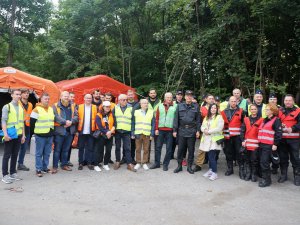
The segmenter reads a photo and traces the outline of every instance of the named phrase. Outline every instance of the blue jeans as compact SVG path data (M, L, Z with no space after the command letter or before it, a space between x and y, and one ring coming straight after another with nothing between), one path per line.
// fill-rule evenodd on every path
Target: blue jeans
M35 161L35 166L37 171L46 170L48 169L49 162L49 158L51 153L53 140L53 137L41 137L36 135L35 138L36 144Z
M210 150L208 153L209 168L215 173L217 172L217 167L216 154L216 150Z
M173 131L167 131L159 130L159 134L157 140L157 145L155 151L155 162L156 166L160 166L161 152L165 139L166 141L166 152L163 163L164 166L168 166L171 158L173 145Z
M25 126L25 134L26 138L24 143L22 144L21 145L19 153L18 164L24 164L24 160L26 152L27 151L30 139L30 127Z
M92 162L94 157L94 138L92 135L88 134L80 134L78 138L78 144L79 150L78 152L79 164L82 164L86 163L90 166Z
M123 141L123 147L125 158L127 164L131 164L132 163L131 150L131 139L130 132L126 133L121 133L117 131L115 137L115 142L116 146L115 150L116 162L120 162L121 158L121 145Z
M61 165L62 167L67 165L68 161L68 155L70 147L72 143L73 137L74 136L69 133L66 133L66 135L56 135L54 138L54 145L53 164L53 168L58 168L58 163L60 159L60 155L62 155Z

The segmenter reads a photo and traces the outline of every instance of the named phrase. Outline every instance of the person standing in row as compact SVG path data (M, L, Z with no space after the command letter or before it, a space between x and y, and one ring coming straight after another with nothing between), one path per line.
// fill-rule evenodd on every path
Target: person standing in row
M178 157L177 155L178 167L174 170L174 174L182 171L183 154L187 147L188 149L188 165L187 170L190 174L194 174L192 166L194 159L195 144L196 138L200 138L200 131L201 123L199 106L192 102L193 96L193 92L188 89L185 93L185 103L179 104L176 110L174 121L173 130L173 135L175 138L178 134Z
M93 171L94 167L93 165L92 167L92 162L94 154L93 148L94 142L93 132L94 132L96 127L95 124L97 112L97 106L93 104L92 103L92 95L87 93L84 97L84 104L80 104L78 107L78 133L79 131L78 144L79 149L78 153L79 165L78 170L82 170L84 165L87 164L88 168Z
M274 104L269 104L265 106L266 113L265 111L266 117L263 121L259 128L258 138L259 142L260 154L260 165L262 174L262 178L259 182L259 187L265 187L270 186L272 182L271 179L271 175L270 164L273 151L276 151L282 137L282 127L280 119L277 117L278 113L278 107Z
M92 95L92 104L97 106L97 109L102 103L102 101L100 96L101 94L100 90L96 89L96 91L95 89Z
M266 104L263 103L263 94L261 90L257 90L255 93L253 100L253 104L255 104L256 105L258 109L258 113L257 114L259 117L266 118L266 109L265 111ZM248 106L248 114L250 114L250 109Z
M35 141L36 143L35 158L36 176L41 177L44 175L41 173L51 173L52 171L48 168L50 155L52 150L52 146L54 133L54 124L55 116L52 108L49 104L50 98L47 93L43 93L40 98L40 101L33 110L30 117L31 117L30 121L31 125L34 129Z
M166 92L164 98L164 102L160 104L156 113L155 126L155 135L157 135L158 136L156 149L155 150L155 160L154 164L149 168L151 169L155 169L160 167L161 151L164 143L166 142L166 152L163 163L163 170L167 172L171 158L173 143L173 127L175 114L177 106L177 104L172 102L173 98L173 97L172 93L168 92Z
M294 179L294 183L296 186L300 186L300 160L299 156L300 140L300 109L295 106L294 97L291 95L286 95L284 98L284 107L280 109L279 116L282 123L283 128L283 132L282 139L279 145L280 167L281 175L278 181L280 183L284 183L287 179L287 172L289 164L290 159L293 169Z
M78 121L77 109L75 112L75 106L70 103L69 98L69 92L63 91L61 94L60 101L53 105L53 109L55 116L55 120L54 129L55 133L54 140L53 166L52 172L55 174L58 170L58 163L61 155L61 168L64 170L69 171L73 170L68 166L68 156L76 129Z
M142 165L144 169L144 170L148 170L147 161L148 163L149 146L150 140L153 138L154 134L155 121L154 114L153 110L148 108L148 100L146 99L141 99L140 102L141 109L135 110L134 115L132 121L132 138L135 139L136 143L136 159L137 163L133 169L138 170ZM142 155L142 148L143 150L143 158Z
M244 167L246 172L245 173L245 180L247 181L251 179L252 182L256 182L257 180L259 165L259 158L258 153L259 155L258 146L259 148L258 134L259 128L262 122L263 122L263 118L257 116L257 112L258 110L256 105L252 104L248 107L250 107L250 113L249 117L245 117L243 123L241 127L241 134L242 146L245 147L247 151L245 159L245 163Z
M19 153L18 164L18 165L17 169L20 170L25 171L29 171L30 169L24 165L24 160L27 149L29 145L30 139L30 116L33 109L33 104L28 101L29 97L29 90L27 89L21 89L21 95L20 106L23 108L24 112L24 124L25 138L25 142L22 144L21 145Z
M248 115L248 106L247 99L244 99L241 95L241 90L237 88L235 88L232 93L234 97L235 96L237 100L237 103L238 107L243 109L245 115Z
M11 102L3 106L2 111L2 117L1 121L4 138L3 136L4 142L4 153L2 161L2 173L3 175L2 182L9 184L16 180L20 180L17 174L16 167L17 160L19 151L21 144L25 142L24 119L24 114L23 109L19 102L21 97L21 91L18 89L13 90L11 94L12 100ZM8 169L9 159L10 161L10 170L8 173ZM9 130L13 130L13 134L11 136Z

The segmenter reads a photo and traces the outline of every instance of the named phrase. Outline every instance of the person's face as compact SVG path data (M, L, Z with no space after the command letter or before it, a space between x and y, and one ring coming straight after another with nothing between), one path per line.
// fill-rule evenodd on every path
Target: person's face
M97 100L101 99L100 98L100 93L101 92L95 91L93 95L93 97Z
M112 96L105 95L105 101L107 101L111 102L112 100Z
M63 102L68 102L69 100L69 93L65 92L63 94L62 92L61 99Z
M252 106L250 108L251 115L256 116L258 111L257 108L258 107Z
M70 94L69 97L69 101L74 102L75 99L75 95L74 94Z
M23 92L21 95L21 98L24 99L28 100L29 96L29 92L25 91L27 92Z
M212 96L208 96L206 100L207 103L209 104L213 104L214 102L214 97Z
M133 101L134 99L134 93L132 92L128 92L127 95L129 101Z
M92 96L89 94L85 96L84 99L85 104L91 104L92 102Z
M50 97L48 96L43 96L41 99L41 104L45 106L48 106L49 104Z
M216 114L217 110L216 104L215 106L214 104L211 108L210 112L214 115Z
M270 111L270 107L266 107L265 109L266 115L267 117L271 117L273 114L271 110Z
M269 98L269 103L276 104L277 106L277 98Z
M119 102L122 107L126 106L127 104L127 97L121 97L123 98L119 99Z
M255 94L254 97L254 102L257 104L261 104L263 100L263 98L262 94Z
M102 102L105 101L105 96L100 94L100 98Z
M183 98L182 94L177 94L176 96L176 100L179 102L181 102Z
M173 96L169 94L165 96L165 101L168 105L169 104L172 102L173 98Z
M148 108L148 102L146 101L142 101L140 104L142 109L145 110Z
M193 97L192 95L185 95L185 100L187 104L188 102L188 104L192 103Z
M284 103L285 107L288 108L292 108L294 106L294 102L293 97L287 96L286 98L285 96Z
M21 98L21 91L14 91L11 95L11 96L13 100L13 101L18 102Z
M240 98L241 94L240 90L234 90L233 92L233 96L235 96L238 100Z
M157 95L155 90L153 90L149 92L149 96L151 99L155 99Z
M110 106L103 106L104 112L106 113L110 112Z
M231 108L236 108L237 104L237 101L235 97L231 97L229 100L229 104Z

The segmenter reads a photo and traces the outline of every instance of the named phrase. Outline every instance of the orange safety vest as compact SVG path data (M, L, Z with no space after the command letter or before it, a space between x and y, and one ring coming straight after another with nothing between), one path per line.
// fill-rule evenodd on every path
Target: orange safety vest
M245 116L244 121L246 127L245 138L246 145L246 149L252 151L256 150L259 146L258 144L259 144L258 136L259 128L263 121L263 118L260 118L251 126L250 118Z
M282 111L281 109L279 112L279 117L282 123L285 128L290 128L295 125L296 125L298 121L295 118L299 115L300 111L300 108L297 108L297 109L291 112L287 115L285 115ZM300 138L300 132L297 132L287 133L284 128L283 131L282 138L294 139L299 138Z
M79 121L78 126L78 131L82 131L84 124L84 119L85 111L84 113L85 106L84 104L80 104L78 107L78 117ZM95 131L96 130L95 121L97 113L97 106L95 105L90 105L92 106L91 115L91 131Z
M75 108L75 103L72 103L71 105L71 109L72 113L71 118L75 117L74 116ZM61 111L60 107L58 107L58 103L55 103L54 106L56 107L58 115L60 115ZM55 121L54 126L61 126L61 124L60 124L56 122Z
M223 129L225 139L230 139L230 137L235 136L241 135L240 134L242 122L241 120L242 116L243 109L241 108L239 108L239 109L237 112L236 111L229 122L228 119L225 113L225 110L221 112L221 114L224 120L224 131Z
M24 118L25 124L28 128L30 125L30 116L33 109L33 107L32 103L28 102L28 106L27 111L20 100L20 105L21 105L24 111Z
M274 117L274 118L266 123L262 122L262 123L259 128L258 139L260 144L261 143L271 145L275 144L274 143L274 136L275 132L272 127L277 117Z
M207 110L206 106L202 106L200 110L202 119L204 119L208 114L208 108Z
M113 126L114 122L113 114L110 112L108 118L109 131L110 130L111 130ZM103 115L101 113L97 113L97 117L98 115L101 120L102 126L105 127L106 127L106 124L104 120L103 119ZM97 125L96 124L97 128L98 129L99 129Z

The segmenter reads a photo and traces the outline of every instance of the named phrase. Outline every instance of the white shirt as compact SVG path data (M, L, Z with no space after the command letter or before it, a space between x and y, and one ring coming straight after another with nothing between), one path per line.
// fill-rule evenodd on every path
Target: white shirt
M84 121L83 134L90 134L91 118L91 111L92 105L87 106L86 104L84 107L85 116L84 114Z

